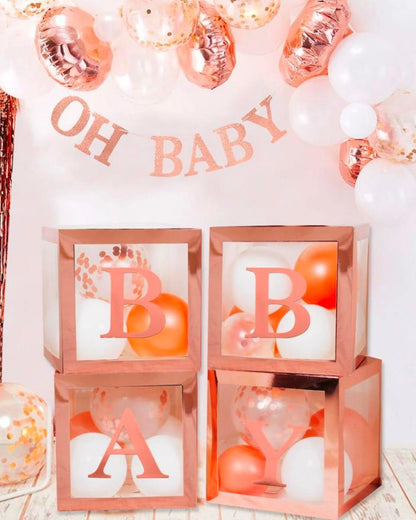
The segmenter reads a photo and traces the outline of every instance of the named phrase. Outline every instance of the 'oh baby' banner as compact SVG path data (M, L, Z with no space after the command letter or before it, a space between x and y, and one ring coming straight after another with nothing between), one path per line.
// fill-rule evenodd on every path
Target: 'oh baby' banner
M199 133L194 133L190 156L186 156L183 152L183 142L179 137L171 135L153 135L149 137L154 153L153 169L147 174L156 177L175 177L180 175L189 176L198 174L197 166L202 166L206 172L211 172L237 165L248 161L254 156L254 147L247 135L247 128L251 125L256 125L264 129L264 136L273 143L277 143L287 132L279 128L273 119L271 107L272 95L265 98L254 108L242 116L240 121L231 123L212 130L218 136L226 162L220 162ZM113 154L116 148L121 148L129 131L116 123L111 121L102 115L91 110L87 102L82 98L75 96L67 96L57 103L52 112L51 121L53 128L60 134L74 140L76 149L98 161L106 166L111 166ZM92 155L91 148L96 141L102 142L102 148L100 153ZM69 125L67 119L71 111ZM76 108L76 115L71 114Z

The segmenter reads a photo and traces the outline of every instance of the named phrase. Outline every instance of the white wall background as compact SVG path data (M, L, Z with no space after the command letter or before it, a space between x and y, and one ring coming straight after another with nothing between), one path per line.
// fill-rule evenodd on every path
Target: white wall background
M355 208L352 189L344 183L338 172L337 148L319 149L303 144L290 132L279 142L271 145L270 137L263 128L247 123L247 138L253 145L255 152L251 161L231 168L190 177L160 178L151 177L154 147L150 135L174 135L183 139L185 168L189 163L193 134L199 131L219 164L225 163L219 139L213 130L224 125L236 122L269 94L273 93L272 107L275 120L283 128L287 128L286 113L290 89L279 81L277 71L278 58L276 53L263 57L239 56L238 65L230 81L216 92L203 91L181 79L171 97L161 104L146 108L132 105L119 94L109 82L96 92L81 95L94 110L130 131L113 153L111 166L107 168L74 148L82 137L64 137L54 131L50 122L51 112L58 101L71 93L58 87L47 96L24 104L18 120L12 202L5 322L4 380L23 383L53 402L53 370L42 357L41 252L41 226L79 225L87 227L101 226L191 226L204 228L203 275L204 279L203 348L206 355L208 256L208 227L216 225L285 224L355 224L366 220ZM413 215L396 227L373 225L371 249L370 332L370 354L384 359L384 443L390 446L416 443L415 385L416 369L415 342L416 248L415 244L416 216Z

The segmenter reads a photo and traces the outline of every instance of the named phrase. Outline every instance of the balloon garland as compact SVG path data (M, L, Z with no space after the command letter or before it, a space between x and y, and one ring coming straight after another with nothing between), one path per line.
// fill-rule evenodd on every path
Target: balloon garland
M5 289L7 262L9 219L11 188L13 157L14 136L15 122L18 105L18 101L0 90L0 166L1 214L0 267L0 382L2 377L2 356L3 334L4 309Z
M413 0L404 0L398 9L396 0L380 0L364 6L361 0L212 0L205 2L194 0L79 0L73 6L58 4L58 0L0 0L0 30L5 36L0 51L0 87L8 94L21 99L33 97L52 88L50 78L70 89L84 91L98 88L111 76L124 95L139 104L155 103L168 96L173 89L180 69L189 81L202 88L216 89L231 77L236 61L235 51L261 55L261 38L265 37L263 55L274 51L284 41L283 48L275 64L284 80L295 89L289 104L289 117L292 130L301 140L316 146L338 146L341 177L354 188L357 205L373 220L390 221L403 218L416 202L416 178L411 166L416 162L416 44L413 36L416 17ZM22 24L36 24L35 46L27 26Z

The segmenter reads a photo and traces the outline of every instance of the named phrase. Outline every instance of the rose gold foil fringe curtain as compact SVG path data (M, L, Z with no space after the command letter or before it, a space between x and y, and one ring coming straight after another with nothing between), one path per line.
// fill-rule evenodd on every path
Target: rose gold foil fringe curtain
M7 263L8 235L9 229L10 201L13 159L14 134L16 115L18 107L18 101L6 94L0 88L0 176L1 198L0 223L1 224L0 239L0 346L0 382L2 379L2 357L5 290Z

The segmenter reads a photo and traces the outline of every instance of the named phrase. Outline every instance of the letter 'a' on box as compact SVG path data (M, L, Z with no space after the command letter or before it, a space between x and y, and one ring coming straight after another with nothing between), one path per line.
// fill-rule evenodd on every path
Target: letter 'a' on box
M207 473L207 500L213 503L271 511L293 515L309 516L335 520L380 486L380 405L381 361L368 356L353 373L345 377L222 370L209 370Z
M140 373L111 373L94 374L55 374L57 477L57 501L59 510L129 510L142 509L195 507L197 502L197 374L189 372Z
M369 227L364 225L356 227L306 226L226 227L211 228L210 245L209 366L216 369L248 370L344 376L349 374L364 360L367 350L367 307Z
M44 328L44 354L59 372L71 373L92 372L198 371L200 366L201 231L195 229L43 229Z

